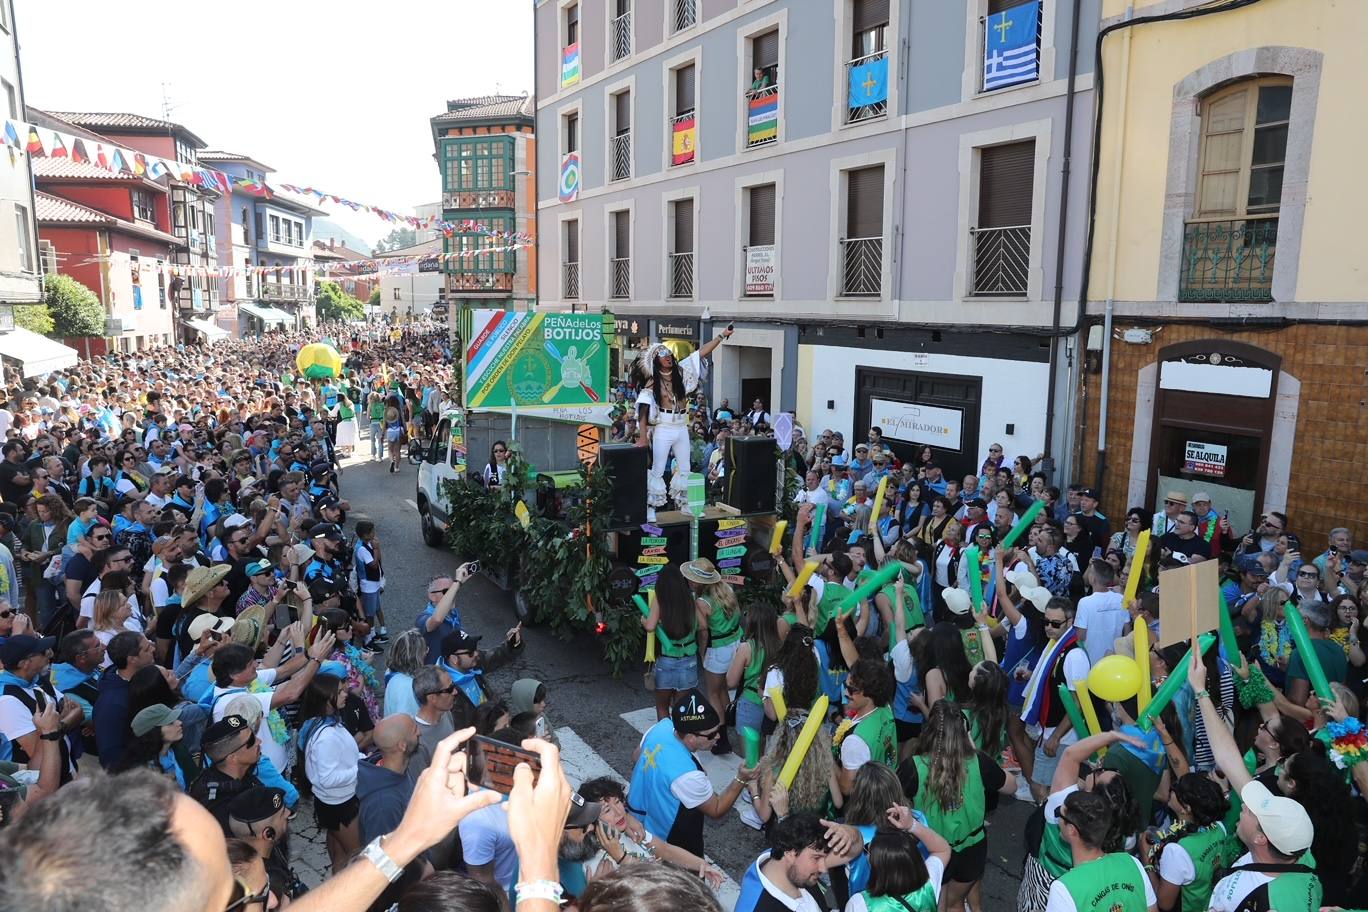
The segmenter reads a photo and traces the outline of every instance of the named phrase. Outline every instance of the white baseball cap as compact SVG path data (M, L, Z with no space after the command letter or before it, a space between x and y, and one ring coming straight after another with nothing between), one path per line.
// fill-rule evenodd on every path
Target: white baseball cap
M1267 787L1257 780L1251 780L1240 790L1240 796L1244 804L1257 819L1261 829L1270 842L1278 851L1287 856L1296 856L1310 848L1314 837L1314 826L1303 806L1295 800L1274 795Z

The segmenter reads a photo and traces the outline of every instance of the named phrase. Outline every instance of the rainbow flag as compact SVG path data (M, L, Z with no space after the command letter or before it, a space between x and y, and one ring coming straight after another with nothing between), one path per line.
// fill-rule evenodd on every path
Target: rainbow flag
M754 144L777 138L778 122L779 90L776 88L764 90L764 94L749 99L748 142Z
M696 116L691 115L674 123L672 135L672 165L678 165L691 162L695 159L697 133Z
M578 42L564 48L562 55L561 88L566 88L578 83L581 78L581 61L580 46Z

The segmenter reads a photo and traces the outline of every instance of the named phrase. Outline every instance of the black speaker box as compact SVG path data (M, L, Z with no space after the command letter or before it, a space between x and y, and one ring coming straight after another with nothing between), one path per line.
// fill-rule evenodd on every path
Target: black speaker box
M723 494L723 502L747 515L773 513L776 507L777 472L778 458L775 440L771 437L755 436L727 438L725 456L728 468Z
M614 444L603 444L599 451L599 464L607 470L613 483L613 494L610 530L620 530L638 526L646 522L647 474L651 449L626 443Z

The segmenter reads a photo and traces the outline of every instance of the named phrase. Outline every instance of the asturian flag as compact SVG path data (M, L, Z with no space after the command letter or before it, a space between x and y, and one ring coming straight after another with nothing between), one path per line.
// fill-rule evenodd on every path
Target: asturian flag
M985 19L984 67L983 90L987 91L1036 80L1039 76L1039 58L1038 39L1040 4L1038 0L1031 1L989 16Z

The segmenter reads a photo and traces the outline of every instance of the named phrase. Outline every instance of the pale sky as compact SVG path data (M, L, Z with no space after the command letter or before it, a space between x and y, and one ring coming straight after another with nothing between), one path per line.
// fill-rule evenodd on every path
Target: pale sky
M29 105L48 110L129 112L162 118L163 82L174 109L169 115L215 148L246 154L277 170L269 180L316 187L345 198L409 214L415 205L440 200L440 178L434 162L429 118L444 111L446 99L493 93L522 94L533 89L532 0L335 0L243 0L133 5L92 0L15 0L25 96ZM335 221L373 244L393 227L371 215L325 203Z

